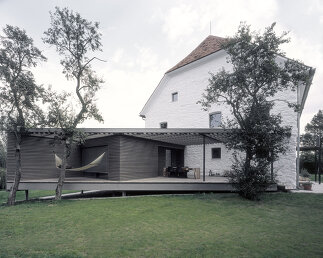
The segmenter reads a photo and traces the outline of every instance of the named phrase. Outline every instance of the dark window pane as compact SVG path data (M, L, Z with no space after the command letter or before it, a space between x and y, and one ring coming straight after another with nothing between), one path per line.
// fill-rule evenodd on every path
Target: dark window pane
M221 148L212 148L212 157L213 159L217 158L221 158Z
M167 127L167 122L163 122L161 123L160 124L160 128L162 128L166 129Z

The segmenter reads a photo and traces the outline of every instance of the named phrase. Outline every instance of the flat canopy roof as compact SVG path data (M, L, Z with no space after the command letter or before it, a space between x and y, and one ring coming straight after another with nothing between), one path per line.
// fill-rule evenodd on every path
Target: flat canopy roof
M217 129L195 128L170 128L166 129L154 128L79 128L77 129L87 134L89 139L118 135L129 136L174 144L183 145L196 145L203 144L203 138L206 144L225 142L226 138L231 131L227 129ZM43 128L39 129L32 129L29 131L32 136L47 137L52 137L56 134L60 134L61 130L53 128Z

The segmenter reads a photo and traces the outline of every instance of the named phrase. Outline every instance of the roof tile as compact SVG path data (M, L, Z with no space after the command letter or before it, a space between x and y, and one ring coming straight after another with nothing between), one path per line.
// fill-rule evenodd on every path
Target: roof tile
M222 49L222 45L227 39L221 37L210 35L203 41L203 42L199 44L197 48L194 49L190 54L177 64L166 72L167 73L168 73L186 65L204 57L218 51Z

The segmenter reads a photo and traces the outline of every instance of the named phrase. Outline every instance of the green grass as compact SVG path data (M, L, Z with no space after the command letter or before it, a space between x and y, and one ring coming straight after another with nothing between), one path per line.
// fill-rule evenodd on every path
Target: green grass
M29 191L29 199L37 198L39 197L50 196L55 195L55 191L47 190L31 190L33 191ZM0 205L6 203L7 201L9 192L8 192L4 190L0 190ZM16 195L16 201L20 201L25 200L25 191L18 191ZM74 191L63 190L63 194L67 193L76 192Z
M0 256L33 257L190 257L323 257L323 195L317 194L302 194L277 193L264 195L261 202L252 202L240 198L235 194L213 194L186 196L168 196L100 199L94 200L66 200L59 202L31 202L10 207L0 206Z

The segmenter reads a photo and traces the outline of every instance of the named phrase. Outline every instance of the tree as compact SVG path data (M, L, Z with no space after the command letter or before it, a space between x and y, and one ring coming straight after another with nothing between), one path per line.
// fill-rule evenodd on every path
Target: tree
M1 117L0 126L0 131L5 131L15 136L15 144L16 170L13 184L10 190L8 201L8 205L14 204L21 176L21 157L20 148L22 140L22 136L28 133L28 129L32 127L36 127L44 123L44 115L42 111L39 107L39 101L41 101L45 91L42 87L36 84L34 77L30 69L36 66L39 61L45 61L46 59L42 54L40 50L33 45L33 40L27 35L25 31L17 27L6 25L3 30L3 34L0 38L0 108Z
M270 163L277 160L279 154L286 151L286 142L290 133L290 127L281 125L281 115L271 113L276 101L285 101L291 107L298 108L297 104L274 98L278 92L289 90L296 91L298 83L308 83L310 78L309 71L302 63L287 59L282 62L277 62L277 56L285 57L279 46L290 41L286 37L287 32L277 36L274 30L275 23L265 29L263 34L251 32L248 25L241 23L235 36L222 45L227 54L227 62L231 64L231 70L223 69L215 74L211 74L208 86L200 102L206 110L213 104L227 104L230 108L234 118L228 120L224 126L232 131L226 143L227 148L234 150L234 157L235 161L228 176L241 195L249 199L258 199L260 193L264 191L271 180Z
M322 142L323 130L323 111L319 110L317 114L314 115L310 123L308 123L305 127L305 134L301 134L301 144L306 147L314 147L318 145L318 138L320 138ZM308 151L302 152L300 156L300 160L302 167L308 170L309 171L316 172L315 164L318 158L313 149L312 151ZM322 161L322 156L321 159Z
M4 136L4 134L0 132L0 168L5 168L6 166L6 152L7 154L6 147L6 142Z
M101 60L95 56L89 57L87 52L101 51L101 35L99 32L99 22L92 23L81 17L79 13L76 13L66 8L61 9L56 7L54 13L50 13L51 21L51 26L45 33L44 42L56 47L56 51L62 56L61 63L63 67L63 73L67 79L75 81L75 93L77 97L79 111L75 113L75 105L67 104L70 94L64 93L56 95L56 100L54 99L49 113L51 124L60 128L62 133L58 136L63 145L63 154L62 165L56 190L56 200L61 199L62 189L65 178L66 164L66 159L68 158L73 141L81 135L77 128L77 126L87 119L92 118L102 122L103 120L95 104L95 93L99 90L103 80L97 76L91 66L92 61L97 60Z
M306 127L305 125L305 135L304 133L301 137L301 141L304 146L315 146L316 144L317 137L322 137L323 135L323 111L321 110L319 110L317 114L314 115L310 123L307 123Z
M6 142L0 130L0 190L6 188L6 152Z

